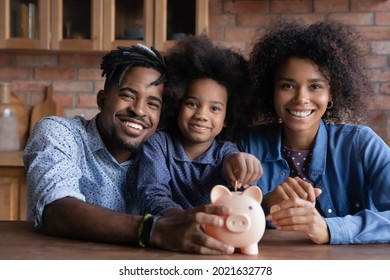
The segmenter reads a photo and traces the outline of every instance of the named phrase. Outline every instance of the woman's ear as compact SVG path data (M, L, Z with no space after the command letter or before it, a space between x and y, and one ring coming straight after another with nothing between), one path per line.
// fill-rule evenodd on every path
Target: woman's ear
M106 95L104 90L99 90L98 94L97 95L97 104L100 111L101 111L104 106L104 102L105 102Z

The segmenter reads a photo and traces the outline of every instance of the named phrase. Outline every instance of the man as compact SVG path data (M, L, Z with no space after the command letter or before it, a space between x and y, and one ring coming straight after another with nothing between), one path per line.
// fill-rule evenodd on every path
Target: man
M47 117L38 122L27 144L24 155L24 162L27 169L28 209L28 219L34 221L36 226L54 235L106 242L158 247L171 250L207 254L233 253L234 248L205 235L201 228L206 224L223 225L223 219L216 215L226 215L229 210L223 207L205 206L187 211L171 218L161 218L148 215L139 217L136 193L136 187L138 172L138 151L142 145L155 131L158 125L163 102L164 85L166 78L166 68L164 60L156 50L140 45L129 47L120 47L104 56L101 67L106 78L104 89L98 92L97 101L100 111L92 120L86 120L80 117L73 118Z

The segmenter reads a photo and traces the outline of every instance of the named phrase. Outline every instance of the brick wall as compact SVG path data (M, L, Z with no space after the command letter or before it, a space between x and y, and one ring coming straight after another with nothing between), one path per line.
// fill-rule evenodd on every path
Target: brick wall
M50 84L53 85L55 101L64 107L67 116L82 115L89 118L95 115L97 111L96 98L97 91L103 88L104 80L101 76L100 64L103 53L63 53L36 51L32 52L24 51L0 51L0 81L10 81L13 93L29 108L38 103L43 101L45 93L45 87Z
M308 23L326 19L336 19L357 26L358 30L369 40L370 48L369 62L372 70L372 81L374 85L376 100L369 109L370 125L383 139L390 139L390 1L380 0L210 0L209 19L210 35L213 39L233 48L239 49L246 54L250 51L255 34L261 31L261 27L266 25L276 16L294 17ZM80 114L90 118L97 112L96 101L96 92L103 87L103 80L100 76L99 66L103 53L72 53L38 52L0 50L0 81L11 81L13 91L29 108L43 100L45 86L53 83L55 100L66 108L65 112L69 116Z

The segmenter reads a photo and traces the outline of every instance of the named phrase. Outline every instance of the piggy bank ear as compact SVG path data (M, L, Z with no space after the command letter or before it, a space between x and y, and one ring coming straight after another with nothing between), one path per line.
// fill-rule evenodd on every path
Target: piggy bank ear
M222 185L215 185L212 190L210 196L212 204L213 203L219 199L221 197L231 195L231 191L230 193L229 189Z
M244 195L248 195L250 196L260 203L261 203L262 199L262 193L259 187L257 186L251 186L246 189L245 189L243 193Z

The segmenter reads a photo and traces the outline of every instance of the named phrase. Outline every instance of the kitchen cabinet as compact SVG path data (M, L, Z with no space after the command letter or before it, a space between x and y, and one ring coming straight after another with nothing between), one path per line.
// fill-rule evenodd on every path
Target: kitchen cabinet
M102 37L103 39L102 25L104 21L102 7L103 0L87 0L83 1L73 0L0 0L0 48L5 49L53 50L68 50L87 51L102 50Z
M104 50L109 50L121 45L131 45L137 43L143 43L149 46L153 46L158 50L164 52L173 45L175 40L186 34L198 34L208 31L208 12L209 0L144 0L132 1L134 6L128 5L128 0L108 0L104 2L104 13L106 21L104 27ZM135 5L137 12L131 11ZM137 38L137 34L143 34ZM126 16L130 14L130 19Z
M102 42L103 34L102 27L104 22L102 6L103 0L50 0L51 20L51 36L50 49L55 50L95 51L98 51L102 49Z
M0 220L26 220L26 173L22 159L22 150L17 152L4 152L0 153Z
M0 48L15 49L50 49L50 0L33 0L29 1L15 0L0 0Z
M103 42L103 50L109 50L114 49L118 46L127 45L132 45L138 43L142 43L149 46L153 46L154 34L154 16L155 2L158 2L162 0L134 0L129 3L129 1L123 0L106 0L104 3L104 15L105 23L103 26L104 33Z
M173 45L175 39L179 39L182 35L189 34L200 34L203 32L208 32L208 20L209 14L208 9L209 5L208 0L194 0L190 1L172 0L162 0L160 1L156 0L155 28L154 37L154 44L155 48L161 51L165 51Z
M0 49L31 49L77 51L108 51L122 45L130 45L141 43L154 47L160 51L165 51L174 44L175 40L186 34L199 34L208 30L208 0L86 0L82 1L76 0L0 0Z

